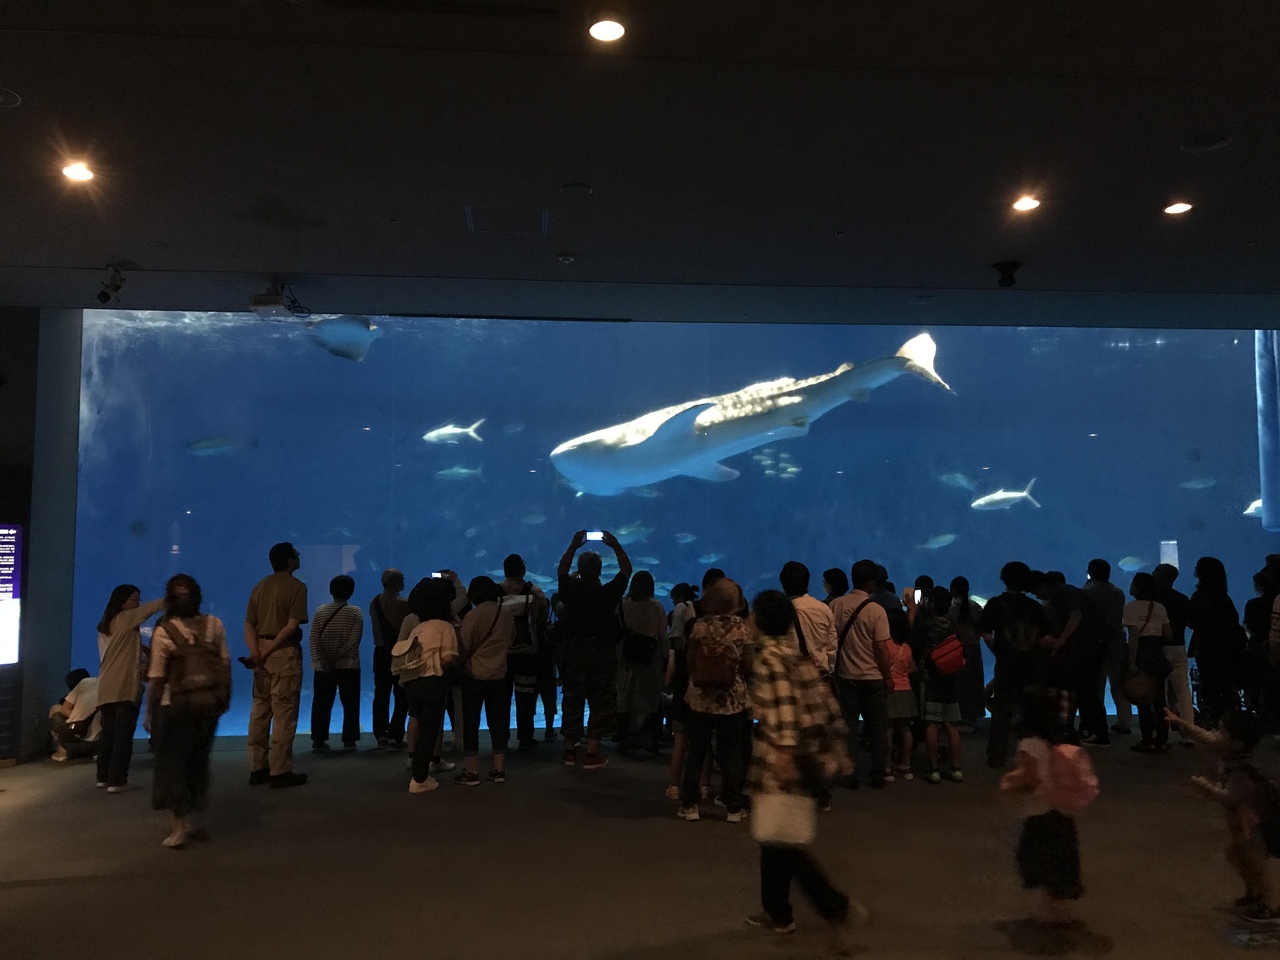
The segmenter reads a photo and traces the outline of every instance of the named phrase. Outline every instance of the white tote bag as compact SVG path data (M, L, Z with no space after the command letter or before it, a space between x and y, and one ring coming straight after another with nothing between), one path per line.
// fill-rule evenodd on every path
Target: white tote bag
M812 843L816 836L816 805L813 797L775 792L756 793L752 798L750 822L752 835L755 840L763 844L790 846L806 846Z

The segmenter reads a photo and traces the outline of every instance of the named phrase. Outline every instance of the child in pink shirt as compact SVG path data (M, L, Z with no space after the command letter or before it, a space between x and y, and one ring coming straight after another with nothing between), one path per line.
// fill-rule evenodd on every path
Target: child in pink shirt
M908 781L914 779L911 767L913 748L912 722L919 716L918 704L913 690L912 675L917 669L912 651L908 643L893 639L889 644L890 672L892 687L887 699L887 715L891 724L889 734L891 755L895 736L899 745L897 775ZM894 780L893 774L885 779Z

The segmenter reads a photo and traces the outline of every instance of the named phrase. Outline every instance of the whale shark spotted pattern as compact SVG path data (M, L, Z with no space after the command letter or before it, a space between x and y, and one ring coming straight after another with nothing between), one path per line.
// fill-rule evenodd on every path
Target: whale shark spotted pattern
M870 391L910 372L946 390L952 389L934 371L936 344L927 333L909 340L894 356L875 359L857 366L845 363L833 372L802 380L783 378L750 385L735 392L675 405L566 441L553 450L550 458L559 471L580 493L610 496L681 475L714 481L734 480L739 474L719 461L765 444L806 435L811 423L836 407L854 399L866 399Z

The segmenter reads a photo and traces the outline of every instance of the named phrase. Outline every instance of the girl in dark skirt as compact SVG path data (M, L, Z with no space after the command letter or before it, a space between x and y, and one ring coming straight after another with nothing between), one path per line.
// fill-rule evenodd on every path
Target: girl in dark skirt
M1033 918L1046 925L1059 926L1075 923L1069 909L1070 902L1081 898L1084 892L1077 829L1072 815L1081 811L1096 797L1097 788L1091 765L1082 748L1063 745L1061 734L1067 701L1058 691L1043 689L1028 692L1023 708L1023 739L1019 742L1016 768L1001 779L1000 790L1007 795L1021 797L1026 815L1017 847L1017 864L1024 889L1040 891L1042 898Z
M147 707L144 724L147 731L156 733L156 763L153 792L153 808L171 810L173 829L162 845L174 849L183 847L189 839L208 839L204 820L210 777L210 754L219 718L230 703L230 661L224 626L218 618L200 614L201 592L195 579L180 573L167 582L165 601L166 616L153 630Z

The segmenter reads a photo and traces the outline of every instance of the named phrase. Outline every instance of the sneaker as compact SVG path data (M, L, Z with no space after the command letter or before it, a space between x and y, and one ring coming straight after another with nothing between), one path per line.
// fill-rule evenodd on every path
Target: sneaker
M672 801L680 801L680 788L675 784L667 786L665 793L665 798Z
M291 772L271 776L269 786L272 789L281 789L305 785L308 781L308 777L305 773Z
M454 778L455 782L465 786L478 786L480 782L478 774L473 772L469 772L464 770L457 773Z
M188 838L186 833L182 832L175 832L167 836L162 842L162 846L171 849L182 849L186 844Z
M713 804L717 807L724 809L727 809L727 805L721 795L716 795L713 800Z
M391 745L390 739L386 737L377 738L377 748L384 750L389 749Z
M891 773L885 774L884 781L886 783L892 783L896 782L895 775Z
M130 791L133 789L133 784L126 783L121 785L109 786L106 789L108 794L118 794Z
M439 786L439 782L433 778L429 776L426 780L421 782L411 779L409 783L408 793L417 794L427 793L436 790Z
M817 804L816 808L818 813L828 813L832 811L832 804L830 800L816 802Z
M564 752L562 760L563 765L570 767L576 766L577 762L577 755L575 749L568 749Z
M700 813L698 807L682 807L677 811L677 815L680 819L692 822L700 820Z
M65 762L69 760L69 755L64 748L59 747L52 755L50 759L55 762Z
M331 749L327 742L323 741L313 742L312 752L317 754L329 752Z
M925 782L936 785L941 783L941 776L938 770L934 769L929 771L925 776Z
M104 789L107 787L107 783L104 781L98 781L95 785L97 789Z
M748 916L745 921L747 925L769 932L781 935L787 935L795 932L796 926L794 922L784 924L776 923L769 915L761 913Z
M248 785L253 786L262 785L268 783L271 778L269 768L264 768L250 772ZM105 786L105 784L99 784L99 786Z
M734 824L739 823L747 819L748 814L746 810L740 810L736 811L731 811L727 813L726 820L729 823Z
M431 763L430 770L431 773L447 773L456 770L456 763L440 759L436 759Z
M1094 734L1088 734L1080 738L1080 745L1101 748L1109 748L1111 744L1110 738L1101 736Z
M896 775L904 781L910 781L914 780L914 775L909 767L899 767Z
M948 780L955 783L963 783L964 779L963 770L956 768L952 768L947 775Z
M557 734L554 728L548 728L544 735L544 742L554 742L557 738Z
M358 748L358 743L350 742L348 743L344 743L341 752L347 754L357 752Z
M593 770L600 769L608 765L609 759L598 753L589 753L585 755L582 766L584 770Z
M1271 926L1280 925L1280 912L1260 903L1244 912L1244 919L1251 923Z
M492 769L487 776L488 780L496 784L502 784L506 782L505 770Z
M1110 727L1110 731L1115 734L1125 736L1130 735L1132 731L1130 726L1123 726L1117 723Z

